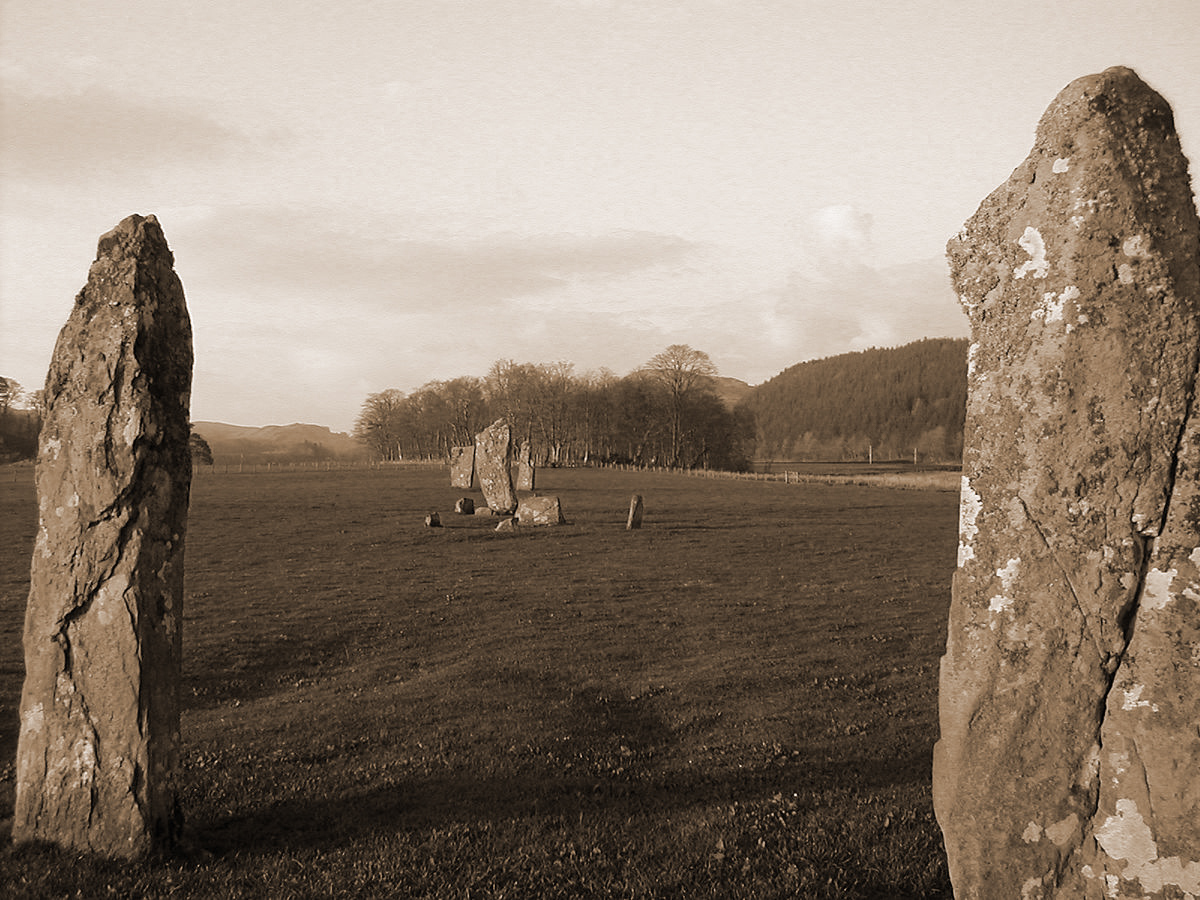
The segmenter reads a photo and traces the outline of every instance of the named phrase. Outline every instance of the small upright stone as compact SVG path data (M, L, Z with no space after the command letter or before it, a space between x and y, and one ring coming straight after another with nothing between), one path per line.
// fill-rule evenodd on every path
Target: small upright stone
M943 833L956 897L1040 899L1200 896L1200 672L1195 649L1200 643L1200 424L1192 408L1200 334L1200 223L1169 105L1128 69L1116 68L1070 83L1042 117L1030 157L982 205L947 248L954 281L972 325L958 556L939 697L941 736L934 753L934 805Z
M516 491L535 491L536 471L532 461L532 455L530 442L526 440L521 443L517 461L517 473Z
M451 448L450 458L451 476L451 486L471 490L474 486L474 469L475 447L471 446Z
M439 513L435 512L432 512L425 517L425 526L428 528L435 528L442 527Z
M505 515L513 513L517 506L512 480L512 452L511 429L503 417L478 434L475 443L475 469L483 495L488 507L496 514Z
M131 216L100 238L97 257L56 344L45 386L45 420L41 430L36 472L40 525L33 556L24 638L26 676L22 693L13 841L46 841L74 850L130 859L169 848L179 840L182 824L178 801L181 639L185 539L190 488L189 401L193 359L190 321L171 253L155 217Z
M640 529L643 517L643 499L641 495L634 494L631 499L626 528L629 530L635 530Z
M473 498L465 497L456 501L455 508L456 514L463 515L473 515L475 512L475 504Z

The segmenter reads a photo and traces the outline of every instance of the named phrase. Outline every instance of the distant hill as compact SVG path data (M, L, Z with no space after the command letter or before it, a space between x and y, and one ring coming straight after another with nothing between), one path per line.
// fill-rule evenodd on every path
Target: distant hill
M365 453L363 446L347 434L333 432L327 427L308 424L295 424L283 426L248 427L209 422L194 422L193 431L203 437L213 451L214 461L219 464L277 462L300 462L364 457Z
M750 390L739 406L753 415L756 426L756 456L761 459L831 459L866 458L869 452L877 459L913 457L914 448L923 459L942 461L960 460L966 401L966 357L968 342L964 339L927 339L896 348L872 349L801 363Z
M734 409L741 400L749 394L752 389L750 385L743 381L734 378L717 376L713 378L713 384L716 395L730 410Z

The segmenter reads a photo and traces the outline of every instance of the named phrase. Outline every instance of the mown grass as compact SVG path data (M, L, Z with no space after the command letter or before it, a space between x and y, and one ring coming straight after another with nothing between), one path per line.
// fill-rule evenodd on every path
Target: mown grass
M538 492L559 494L571 525L500 535L486 519L455 516L445 468L417 468L197 476L187 553L183 808L202 854L127 865L83 857L39 846L0 849L0 879L14 897L949 897L949 884L930 799L930 756L936 733L936 667L942 651L954 555L956 504L953 494L832 485L741 482L587 470L542 470ZM0 480L0 760L13 760L22 669L20 636L36 512L31 480ZM629 496L645 496L646 520L641 531L624 531ZM13 770L0 769L0 812L12 809ZM422 519L437 509L447 527L427 530Z

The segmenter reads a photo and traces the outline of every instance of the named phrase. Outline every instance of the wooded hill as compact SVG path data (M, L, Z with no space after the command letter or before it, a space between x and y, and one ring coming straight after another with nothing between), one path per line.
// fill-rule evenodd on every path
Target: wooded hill
M961 459L966 399L967 339L925 339L898 348L872 349L799 363L753 389L738 406L752 414L756 425L756 457L762 459L801 460L913 458L914 450L925 461L955 461Z

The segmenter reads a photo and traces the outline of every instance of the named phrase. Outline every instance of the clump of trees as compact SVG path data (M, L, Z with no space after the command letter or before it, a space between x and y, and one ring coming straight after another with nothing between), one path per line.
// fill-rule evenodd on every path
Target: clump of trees
M672 345L627 376L619 377L606 369L577 375L571 362L520 363L510 360L497 360L483 378L466 377L428 383L409 394L392 388L366 397L352 432L379 460L446 457L451 447L471 444L475 434L502 415L510 422L517 443L529 441L535 465L548 466L613 462L686 468L746 469L754 429L747 415L736 416L715 394L713 380L717 370L708 355L684 345Z
M16 380L6 377L0 377L0 462L36 457L41 420L42 391L28 392Z

